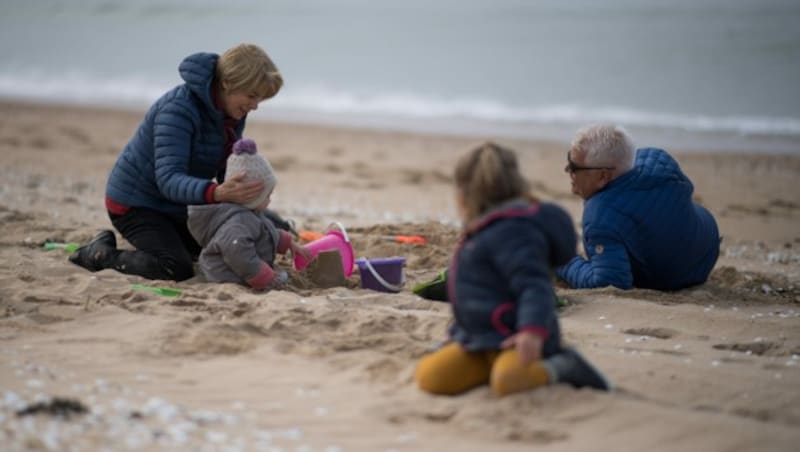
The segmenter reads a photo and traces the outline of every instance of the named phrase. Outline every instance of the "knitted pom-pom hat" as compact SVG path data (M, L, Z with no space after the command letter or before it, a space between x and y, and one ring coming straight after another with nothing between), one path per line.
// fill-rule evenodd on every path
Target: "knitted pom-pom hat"
M277 183L277 179L273 170L269 162L257 153L256 144L252 139L246 138L242 138L235 142L233 146L232 152L227 161L226 176L229 177L241 172L247 173L242 181L260 180L264 182L264 186L261 192L255 197L242 205L250 209L256 209L272 192Z

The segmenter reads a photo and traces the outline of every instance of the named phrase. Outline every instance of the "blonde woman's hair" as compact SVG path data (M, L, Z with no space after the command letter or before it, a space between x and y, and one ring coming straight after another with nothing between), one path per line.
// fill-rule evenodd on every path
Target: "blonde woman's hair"
M253 93L262 99L267 99L276 95L283 85L283 79L278 69L263 49L256 45L243 43L229 49L219 58L216 69L216 75L221 84L223 90L228 93L237 92Z
M454 176L456 187L460 192L463 198L466 217L467 222L479 217L492 208L506 201L516 198L524 197L533 199L530 194L530 184L520 172L515 152L491 142L487 142L462 157L457 163Z

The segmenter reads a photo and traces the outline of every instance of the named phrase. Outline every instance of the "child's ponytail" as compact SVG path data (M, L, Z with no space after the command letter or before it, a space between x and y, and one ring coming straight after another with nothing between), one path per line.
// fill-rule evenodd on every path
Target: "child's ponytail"
M511 150L488 141L460 159L455 170L455 183L464 200L464 205L467 221L477 218L493 207L511 199L529 196L530 186L519 170L516 154Z

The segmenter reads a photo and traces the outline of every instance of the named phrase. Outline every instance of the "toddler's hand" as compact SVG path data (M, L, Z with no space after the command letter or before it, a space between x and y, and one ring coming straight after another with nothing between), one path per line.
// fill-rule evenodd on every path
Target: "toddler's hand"
M270 285L270 288L275 289L283 288L288 284L289 278L288 273L284 270L277 270L274 278Z
M293 257L299 254L307 261L311 259L311 254L301 245L294 241L292 241L290 245L290 249L292 253Z

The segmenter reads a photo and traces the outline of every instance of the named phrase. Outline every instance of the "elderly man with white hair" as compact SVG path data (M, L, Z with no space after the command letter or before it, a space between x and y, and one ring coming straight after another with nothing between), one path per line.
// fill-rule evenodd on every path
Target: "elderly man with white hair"
M718 258L720 239L716 221L708 210L692 201L693 185L673 158L664 150L653 148L635 149L629 134L619 126L595 124L578 132L567 155L566 171L570 176L573 192L585 200L582 223L585 257L577 256L558 270L558 276L574 288L588 288L610 286L626 289L634 287L661 290L676 290L705 282Z

